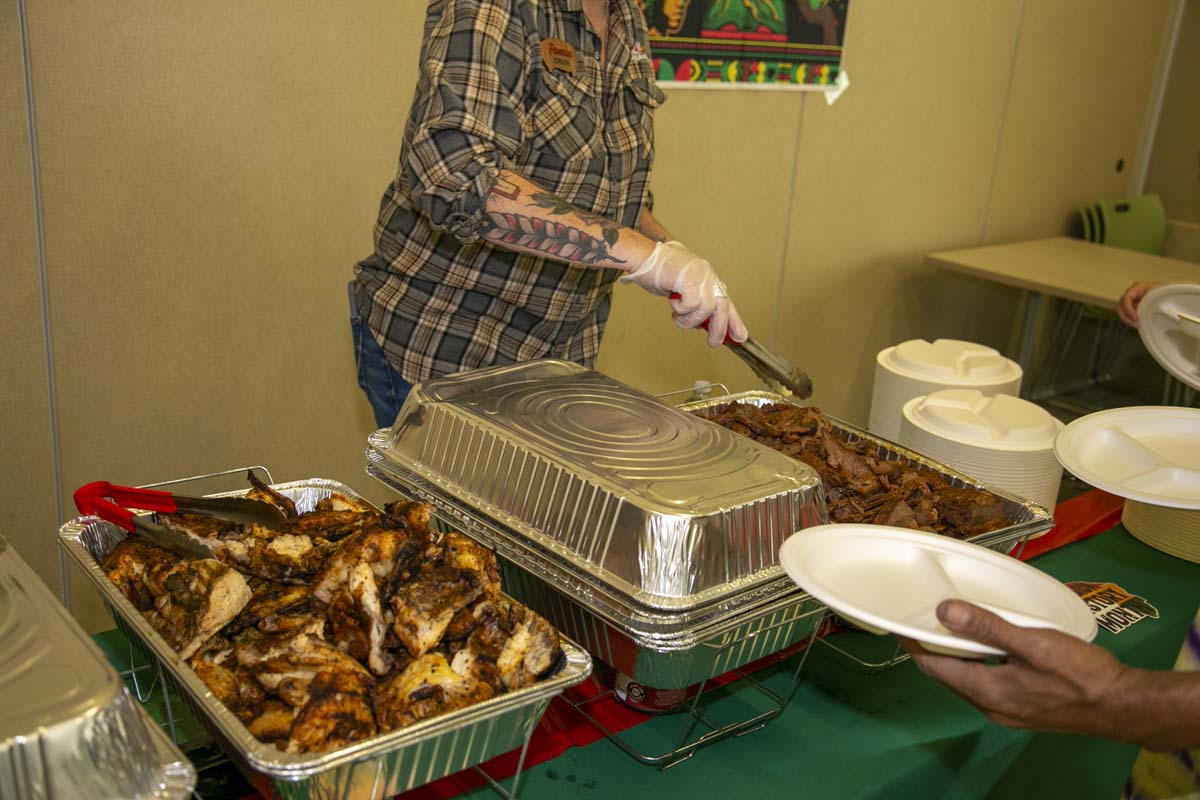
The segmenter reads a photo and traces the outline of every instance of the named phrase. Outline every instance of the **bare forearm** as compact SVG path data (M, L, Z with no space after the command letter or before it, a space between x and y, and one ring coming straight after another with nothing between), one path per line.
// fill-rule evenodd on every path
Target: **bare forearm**
M1106 703L1110 729L1105 735L1140 745L1150 750L1200 749L1200 673L1156 671L1137 669L1130 669L1125 680L1115 686L1111 703Z
M500 170L496 184L486 198L487 223L482 233L484 238L504 248L590 267L612 267L628 271L640 265L653 250L654 242L641 232L576 207L539 187L524 177L508 170Z

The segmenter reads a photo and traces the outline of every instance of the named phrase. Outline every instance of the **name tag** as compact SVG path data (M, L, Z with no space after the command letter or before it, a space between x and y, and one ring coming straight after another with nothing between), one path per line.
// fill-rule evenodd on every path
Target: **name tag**
M577 57L575 49L566 41L555 39L543 39L541 43L541 51L545 67L551 71L565 71L573 75L577 68Z

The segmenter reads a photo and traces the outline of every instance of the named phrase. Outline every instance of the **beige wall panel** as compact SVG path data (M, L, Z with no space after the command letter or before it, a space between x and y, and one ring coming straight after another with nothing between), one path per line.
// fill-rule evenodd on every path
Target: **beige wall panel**
M685 89L669 91L669 101L656 114L655 214L675 237L711 261L724 280L754 338L765 343L772 341L789 191L803 97L795 93L743 92ZM675 328L666 302L635 287L618 286L597 368L654 394L690 386L696 380L724 381L732 388L761 388L761 384L742 362L724 348L708 349L703 333Z
M1200 2L1193 0L1186 3L1176 48L1146 181L1145 191L1161 194L1169 218L1200 222Z
M979 241L1019 17L1020 1L967 3L944 0L923 4L918 14L909 3L860 2L852 6L848 24L846 65L852 80L848 92L830 108L819 98L810 98L805 112L776 344L781 354L809 370L816 388L813 400L838 417L864 425L869 407L875 355L882 347L910 338L969 338L996 346L1005 346L1016 304L1014 293L924 267L924 253Z
M57 525L54 497L54 478L47 374L24 78L16 0L1 0L0 5L0 182L4 198L0 224L0 260L3 264L3 288L0 295L0 386L4 387L0 416L4 452L0 462L0 531L52 588L58 587L54 535Z
M62 441L63 482L67 490L94 478L136 484L256 463L267 464L280 481L324 475L382 496L363 475L365 437L374 425L355 380L345 287L355 261L369 253L378 198L394 173L404 118L413 85L423 6L405 3L268 5L222 2L195 4L82 4L45 1L30 10L45 195L45 216Z
M1144 0L1134 5L1119 0L1026 0L1019 47L985 236L992 243L1066 233L1069 215L1085 202L1128 195L1145 123L1152 87L1171 4L1170 0ZM1123 172L1115 169L1119 158L1126 162Z

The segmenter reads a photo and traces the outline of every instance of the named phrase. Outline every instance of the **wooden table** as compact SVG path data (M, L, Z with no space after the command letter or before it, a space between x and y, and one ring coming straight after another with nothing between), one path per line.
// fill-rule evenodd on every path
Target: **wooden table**
M932 253L927 255L927 263L961 273L1030 291L1025 310L1018 362L1029 375L1037 317L1043 296L1047 295L1114 309L1125 289L1134 282L1145 281L1168 283L1200 283L1200 264L1096 244L1064 236L1006 244Z

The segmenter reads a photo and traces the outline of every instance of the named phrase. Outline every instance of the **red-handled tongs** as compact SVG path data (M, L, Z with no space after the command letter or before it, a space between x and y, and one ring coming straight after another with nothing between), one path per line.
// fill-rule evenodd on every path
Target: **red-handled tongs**
M756 375L770 386L783 394L791 394L800 399L806 399L812 395L813 389L811 378L803 371L793 366L789 362L766 349L752 338L747 338L744 342L738 343L727 333L723 344L749 366ZM681 294L671 293L671 299L681 299ZM707 331L708 325L707 320L700 325Z
M147 516L135 514L130 508L168 513L178 512L198 514L244 523L251 523L274 529L282 529L287 519L282 511L269 503L242 498L199 498L179 496L164 491L117 486L102 480L81 486L74 494L75 503L81 514L97 516L185 557L194 558L212 558L212 552L193 538L153 522Z

